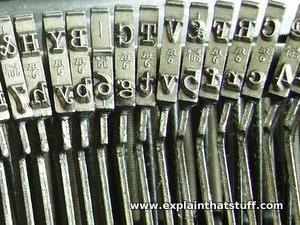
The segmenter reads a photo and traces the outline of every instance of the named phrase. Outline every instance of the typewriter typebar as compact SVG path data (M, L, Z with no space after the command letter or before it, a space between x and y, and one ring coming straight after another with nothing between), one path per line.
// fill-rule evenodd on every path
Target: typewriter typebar
M143 5L140 7L139 30L139 37L137 61L137 90L136 101L137 105L146 106L155 106L156 102L155 96L157 75L157 69L158 53L157 49L158 35L158 31L159 7L143 6Z
M256 26L257 15L258 15L259 4L251 1L242 1L235 30L233 36L232 44L229 49L228 53L227 62L224 71L224 77L220 94L224 102L223 104L222 115L227 115L231 113L231 117L235 118L233 127L238 129L239 131L236 136L238 144L238 156L239 174L238 187L241 192L245 192L239 194L239 200L244 202L253 201L253 195L250 170L249 167L249 162L246 142L247 130L242 129L244 124L240 117L241 111L240 91L241 91L247 66L254 37L254 33ZM253 209L247 209L249 224L257 224L255 210ZM240 223L243 223L243 211L240 211L239 217ZM225 133L230 124L225 125ZM223 122L220 119L220 124Z
M294 50L300 43L295 34L300 30L295 29L295 24L299 22L299 10L292 24L290 31L285 43L283 51L278 60L275 70L270 79L271 81L268 91L269 94L275 96L271 103L265 122L266 122L265 127L266 131L272 134L282 112L281 108L285 107L285 101L289 94L294 81L294 76L296 79L296 74L299 67L299 59L289 52ZM291 192L295 224L300 222L299 190L299 185L297 179L294 157L294 151L291 147L292 143L291 144L292 133L295 125L292 125L286 121L290 119L294 123L297 118L297 113L299 113L299 101L297 97L289 99L287 112L284 121L285 126L284 131L285 144L284 146L287 163L287 167ZM267 157L273 153L267 150L266 162L271 166L276 167L273 159L268 159ZM275 181L272 186L275 198L277 184ZM275 177L274 171L267 170L268 172L267 176L271 176ZM273 144L266 144L266 149L268 149Z
M135 101L136 97L135 85L136 81L136 67L135 60L134 37L135 28L134 30L133 7L129 5L116 5L115 8L114 34L115 50L115 64L116 102L116 106L120 110L119 117L118 140L116 148L120 181L122 199L125 221L124 219L125 224L133 224L133 218L132 211L130 207L131 198L130 197L128 177L126 161L126 156L128 149L128 113L130 109L136 105Z
M184 14L184 2L178 1L167 1L165 8L165 13L163 33L162 42L162 47L160 55L159 73L157 89L157 100L160 101L170 103L175 103L177 100L177 94L179 78L179 73L181 57L181 52L183 43L185 15Z
M25 81L24 74L16 41L13 27L11 19L9 16L3 16L0 18L2 30L1 41L1 65L3 76L5 80L5 84L8 91L10 106L13 118L20 120L25 119L31 117L33 113L29 103L30 103L27 86Z
M158 70L157 91L156 96L159 109L159 119L157 128L156 147L158 174L159 172L158 181L162 186L157 190L161 193L163 202L171 202L171 196L169 184L169 177L167 169L166 148L166 141L169 113L172 106L176 103L180 71L181 57L183 38L185 33L184 29L185 17L185 3L182 1L173 1L171 0L166 2L162 38L162 47L160 51L160 61ZM164 210L164 221L169 225L174 224L174 219L172 210Z
M91 11L91 32L92 50L93 58L92 62L94 85L95 105L96 109L103 110L114 110L114 86L113 79L113 47L111 37L112 39L112 29L111 24L110 13L108 8L93 8Z
M25 79L29 93L30 105L33 111L33 115L37 120L37 125L40 143L40 150L38 151L36 163L38 167L38 176L39 184L43 201L44 219L44 224L53 224L54 222L53 208L51 204L51 194L49 184L49 177L44 175L51 173L46 167L46 158L49 151L49 147L45 123L45 119L49 118L52 114L51 104L48 89L41 53L39 41L37 37L37 32L34 19L32 14L27 15L21 15L16 17L15 22L16 34L19 41L19 48L21 56L21 59L24 71Z
M108 115L113 110L115 105L114 101L113 66L113 48L112 41L110 13L108 8L93 8L91 11L91 29L92 51L92 65L94 86L95 104L95 108L100 112L100 145L97 149L97 158L103 198L103 203L104 207L106 224L113 224L114 222L112 211L109 182L108 181L107 155L108 135Z
M69 51L70 69L72 78L74 93L75 110L79 112L90 112L94 111L95 107L93 91L91 70L90 55L90 48L88 44L87 24L86 17L85 13L80 11L69 11L66 15L66 21L67 43Z
M234 11L233 4L225 2L218 2L215 6L214 16L208 50L205 60L204 68L205 72L203 78L200 94L210 102L214 101L219 99L225 64L229 46L228 45L230 38L230 32L234 27L232 23L233 13ZM228 165L225 146L225 137L226 127L231 106L231 104L224 104L217 129L217 148L218 160L220 165L221 177L224 199L228 202L232 202L232 191L228 169ZM229 224L236 224L235 216L233 212L228 210L227 212L227 219ZM220 15L223 10L224 14ZM209 106L212 103L208 103Z
M204 73L202 77L201 87L200 92L201 97L213 100L218 100L220 91L225 63L228 50L228 45L230 36L230 32L233 28L232 23L233 9L233 5L227 2L220 1L216 3L215 7L214 16L210 37L205 58L204 69Z
M266 81L271 62L274 54L275 48L275 44L279 35L279 32L283 16L285 9L285 5L282 3L273 2L271 1L267 7L260 33L254 49L253 50L249 66L248 66L246 75L246 79L244 83L242 93L243 95L258 99L262 96L264 85Z
M186 158L186 150L184 146L184 137L187 132L188 122L191 107L197 103L201 79L203 61L204 57L204 45L208 38L207 36L206 26L208 22L208 5L203 3L198 3L194 2L190 4L189 15L188 28L186 36L186 43L183 54L183 58L179 84L178 99L180 107L178 127L176 141L176 155L179 177L179 184L183 201L191 202L191 187L189 186L188 173ZM206 201L211 201L209 185L206 172L199 170L202 188L203 186L202 198ZM194 215L192 210L185 210L183 214L183 222L187 224L194 224L193 219ZM211 210L206 212L207 220L208 223L213 224L213 215ZM206 165L202 157L199 161L199 168ZM197 150L197 154L201 154L201 152Z
M144 146L148 139L147 125L152 119L150 109L156 105L155 90L156 90L157 76L158 48L157 49L158 39L158 29L159 9L157 6L141 5L139 12L140 14L139 19L138 42L137 65L137 78L136 105L140 108L139 117L139 124L136 145L136 163L138 170L139 180L139 184L141 187L141 195L142 202L146 203L151 201L151 194L155 196L155 182L153 178L149 183L148 181L147 176L147 165L145 159L145 155ZM156 214L154 219L151 210L145 210L144 220L145 224L154 224L156 220ZM153 167L149 176L155 176L155 171ZM153 152L149 153L150 157L154 157ZM152 162L148 167L154 166ZM148 187L151 182L153 187Z
M28 91L20 58L20 56L16 42L14 30L10 16L3 16L0 18L2 30L1 42L2 44L1 58L0 60L3 74L7 90L10 90L9 95L12 117L18 121L18 128L22 146L22 150L18 152L17 160L18 162L18 168L20 175L21 191L23 194L22 202L20 206L25 210L25 215L22 219L29 224L34 224L34 218L32 202L28 174L28 168L26 164L26 157L31 153L31 149L27 132L25 120L33 116L33 112L30 103Z
M215 225L223 224L234 225L300 225L300 53L300 3L292 0L244 0L238 1L224 0L206 1L202 0L128 1L120 4L116 1L100 2L93 0L80 1L2 0L0 4L0 225L82 225L194 225L198 224Z
M48 12L43 14L43 31L45 35L45 39L47 51L47 57L49 66L49 70L51 79L54 107L56 113L59 117L61 125L62 147L59 152L56 159L58 163L57 166L57 174L60 176L58 186L61 190L62 194L61 206L60 210L64 210L66 216L61 218L62 221L67 221L68 224L76 224L75 212L72 188L71 183L71 179L69 165L72 160L70 156L72 148L71 132L69 119L70 119L71 114L75 112L75 108L73 88L73 84L71 75L66 36L64 14L60 11L53 12Z
M85 216L85 220L87 224L94 224L93 211L90 189L86 157L85 151L89 149L90 144L89 137L89 119L88 114L94 111L95 107L93 91L92 78L90 55L90 48L88 43L87 26L87 22L85 13L81 11L68 11L66 14L66 21L67 43L69 51L70 69L72 78L73 86L75 109L79 114L80 120L81 147L78 151L77 158L80 174L79 178L81 185L83 197L83 201Z
M10 152L8 145L7 131L7 127L6 123L10 118L10 114L8 106L8 101L3 89L3 87L0 83L0 99L1 103L0 112L0 139L1 147L0 145L1 153L0 167L1 177L1 199L3 207L3 212L4 216L3 223L8 224L12 224L13 222L13 212L11 208L12 205L11 200L9 196L9 191L8 179L11 179L12 175L12 174L7 171L5 171L5 167L8 163L8 167L10 167L11 163L9 162Z
M135 69L135 60L134 37L134 33L135 31L133 22L133 10L131 6L117 5L115 11L115 50L115 72L116 94L116 106L123 107L131 107L136 105L135 100ZM128 15L132 14L131 16Z
M33 111L34 117L44 117L52 115L50 99L48 91L48 88L43 65L40 47L37 37L35 22L32 14L30 15L23 15L16 17L15 22L16 33L19 46L22 64L24 72L25 79L29 94L30 105Z

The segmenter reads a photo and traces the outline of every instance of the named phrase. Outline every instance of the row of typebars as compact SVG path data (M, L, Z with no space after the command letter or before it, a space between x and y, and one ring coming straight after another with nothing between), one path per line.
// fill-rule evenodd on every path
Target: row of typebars
M213 8L204 3L168 0L164 6L163 24L159 22L161 7L153 5L140 5L138 27L134 26L133 6L116 4L112 18L110 9L97 7L91 9L88 18L84 11L44 12L42 18L42 35L38 35L33 14L27 14L11 17L7 15L0 15L0 60L1 64L0 107L0 223L7 225L97 224L116 225L146 224L185 225L199 224L300 225L299 165L300 161L299 139L300 77L300 7L290 27L288 36L279 35L286 6L284 2L269 1L264 11L263 22L257 23L259 3L246 0L241 3L236 24L233 24L233 2L217 1ZM198 209L186 207L165 209L133 209L132 203L156 203L160 206L172 203L202 203L282 203L283 208L265 210L254 208L228 210L218 208ZM214 17L209 24L209 14ZM158 38L160 28L163 36ZM260 31L256 36L255 29Z

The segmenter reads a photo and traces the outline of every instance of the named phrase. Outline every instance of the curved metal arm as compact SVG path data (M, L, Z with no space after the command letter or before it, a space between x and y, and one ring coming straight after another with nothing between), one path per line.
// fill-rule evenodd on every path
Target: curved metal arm
M284 121L284 140L285 152L287 164L289 178L289 182L290 188L292 192L292 200L294 208L295 217L294 215L295 224L300 224L300 199L299 184L297 179L296 164L294 156L294 135L300 118L299 116L300 104L300 100L298 99L291 99L290 102L291 104Z

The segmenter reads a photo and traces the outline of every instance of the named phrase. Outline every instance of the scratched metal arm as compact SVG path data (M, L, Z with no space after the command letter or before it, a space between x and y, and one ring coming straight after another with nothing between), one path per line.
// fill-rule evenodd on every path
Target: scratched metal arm
M48 60L50 74L54 101L54 108L56 113L59 117L61 123L61 127L63 150L58 152L59 179L62 184L63 199L60 207L66 212L66 216L61 220L65 220L67 224L76 224L75 212L72 191L69 166L70 158L68 155L72 154L71 134L69 117L75 112L72 77L70 70L68 53L66 48L65 23L62 12L50 12L43 14L43 30L46 37L47 58Z
M44 223L50 225L54 224L53 204L51 202L52 196L49 187L49 181L48 181L50 172L46 167L46 155L48 155L49 147L45 124L45 119L49 118L52 114L50 99L42 61L41 52L39 46L39 42L37 38L37 33L34 19L32 14L16 16L15 21L15 25L17 38L19 42L19 50L21 55L22 67L23 65L25 79L29 93L30 105L33 111L33 117L37 119L37 125L40 142L40 150L37 151L37 162L40 189L42 194L42 200L44 215Z
M157 71L158 51L157 47L158 39L158 30L159 8L156 6L141 5L140 7L138 47L137 60L137 81L136 104L140 108L139 115L138 129L136 143L136 162L138 170L141 198L142 202L146 203L151 201L147 175L144 148L145 143L149 137L147 134L147 127L148 121L151 122L150 111L156 104L155 93L155 84L157 80ZM155 223L154 218L152 214L152 210L149 209L144 211L144 223L147 225L151 225Z
M297 95L299 92L299 83L297 83L297 73L299 73L299 59L295 55L295 50L299 44L299 29L296 28L299 23L300 13L298 9L298 13L292 23L290 31L285 43L285 46L280 56L269 88L269 92L275 100L271 102L270 113L272 113L272 109L276 107L278 112L278 114L283 113L281 109L286 105L286 98L288 98L290 93ZM299 119L297 115L299 106L299 101L297 97L295 99L291 98L288 103L289 107L284 121L284 146L289 179L289 185L291 190L294 209L294 218L295 224L300 224L300 212L299 189L295 169L296 163L294 159L293 146L293 136L298 119ZM271 135L269 144L273 145L273 138ZM264 158L267 162L275 159L274 158ZM269 157L272 155L268 155L265 157ZM275 197L274 201L278 201ZM273 185L276 185L275 180ZM269 176L273 174L266 174ZM270 188L273 190L274 186ZM276 124L272 125L276 127ZM269 162L270 166L271 162Z
M77 153L77 160L79 171L79 178L81 182L81 186L83 198L83 202L85 215L83 220L89 225L93 225L95 223L89 181L89 176L87 166L86 153L90 146L89 129L90 131L89 117L95 110L95 106L93 90L90 56L90 49L88 41L87 24L86 14L82 11L68 11L66 14L66 20L67 42L69 53L70 67L73 86L75 110L79 114L81 139L81 147Z
M157 98L159 109L159 119L157 127L156 152L157 150L157 162L159 178L158 182L161 183L162 202L172 202L169 187L169 180L167 170L166 158L165 139L167 135L168 118L171 106L175 104L177 100L177 95L179 78L181 61L181 56L184 33L185 13L185 3L182 1L167 0L165 7L165 12L162 42L162 46L160 56L159 72L158 76L157 93ZM164 210L164 215L165 223L168 225L174 225L173 210Z
M101 192L105 213L105 219L106 224L114 224L111 201L109 184L108 181L109 179L107 171L107 161L108 129L108 119L109 113L113 110L115 105L114 100L113 70L113 51L111 29L111 20L110 13L108 8L91 8L91 36L93 53L92 57L92 67L94 84L95 106L100 115L100 145L97 149L97 157L101 187Z
M0 191L2 203L2 207L4 218L1 218L0 222L6 225L13 224L14 221L13 216L12 204L10 196L9 191L15 191L8 188L14 188L13 186L9 186L10 179L14 179L14 175L13 171L6 171L12 168L11 160L11 156L8 142L7 137L7 130L6 121L10 119L10 114L8 110L8 106L6 98L5 98L1 83L0 84L0 122L0 150L1 154L0 163Z
M276 183L275 168L273 154L274 149L273 148L273 142L274 130L280 114L280 108L279 104L272 104L269 109L267 114L264 120L264 125L263 123L264 128L263 139L263 156L264 162L263 164L266 177L266 179L268 186L269 201L272 202L278 202L277 184ZM280 211L277 209L278 210L273 210L273 223L277 225L278 225L282 224L280 215Z
M242 174L241 179L242 179L240 191L240 198L241 202L253 201L253 197L251 180L251 176L249 168L246 136L248 127L250 123L247 119L248 113L252 114L253 107L251 108L245 108L244 116L241 120L240 116L241 112L239 112L241 102L239 98L243 83L245 74L250 56L251 46L253 42L255 28L257 23L257 19L259 7L259 3L251 1L242 1L237 23L234 34L232 44L229 49L226 65L224 71L224 76L220 95L221 95L223 102L223 109L222 114L231 114L231 117L235 118L236 123L234 127L238 129L237 135L238 157L238 163ZM257 223L254 209L248 209L249 225L256 225ZM245 221L240 211L240 222L241 224ZM226 133L222 135L225 137ZM236 110L233 110L235 106Z
M204 138L205 131L201 125L207 124L210 108L219 98L219 94L221 87L224 68L228 51L228 47L230 32L233 28L232 21L234 7L232 3L223 1L218 1L215 6L214 17L211 32L204 63L204 73L202 77L200 92L199 96L205 99L205 103L200 116L200 128L197 143L197 147L202 147L202 149L196 150L202 152L202 159L205 152L202 138ZM217 144L218 150L218 160L221 172L221 177L224 199L227 202L232 202L232 195L225 149L225 129L230 110L229 108L224 107L225 112L221 114L218 130ZM227 210L227 218L230 225L236 224L233 210ZM208 191L208 183L204 184L204 179L202 184L206 186L206 191ZM229 103L227 107L232 107ZM201 174L203 178L204 178L205 174ZM207 178L205 182L208 182Z
M27 157L31 152L29 140L26 128L26 124L25 120L33 116L33 111L29 104L30 101L27 86L25 80L20 58L17 46L12 23L9 16L0 16L0 26L2 27L1 44L2 42L1 48L5 50L1 52L0 60L6 88L8 89L9 100L12 116L18 123L18 127L23 149L18 152L18 163L22 193L22 206L18 207L24 207L25 211L25 216L23 224L26 220L26 224L35 224L32 203L30 186L28 176L28 170L26 162Z
M176 162L178 167L182 201L191 202L191 198L185 152L186 150L184 146L184 138L186 134L187 126L191 108L198 100L198 98L204 54L204 42L207 41L206 27L208 22L208 5L204 3L191 2L189 13L188 29L186 37L186 43L183 54L183 59L179 86L178 99L180 106L178 128L176 142ZM193 211L186 209L183 216L184 224L194 224L194 218ZM212 211L208 210L207 213L207 221L209 225L214 224ZM203 191L203 200L207 201L211 200L209 191ZM202 184L205 180L201 179L201 186L205 187L209 184ZM198 166L200 173L203 173L200 163ZM201 154L201 152L197 150L197 154Z
M297 172L297 163L300 163L297 160L296 148L300 149L298 144L297 144L295 132L299 126L299 110L300 78L300 63L295 71L293 67L293 72L289 71L289 77L292 73L294 76L292 83L287 83L288 85L291 84L290 91L295 97L290 100L290 108L285 118L284 124L285 152L287 165L288 169L289 179L289 183L292 194L292 203L294 210L294 218L295 224L300 224L300 198L299 175L299 169ZM290 40L291 44L289 50L285 53L290 56L288 63L290 63L290 59L293 58L293 62L299 55L294 52L292 47L291 49L293 43L297 45L294 41L300 42L300 30L299 26L300 22L300 14L299 5L297 14L292 24L290 35L290 39L292 39L295 41ZM281 82L285 83L284 81Z
M132 225L133 221L132 212L130 206L130 197L126 164L126 160L128 136L128 113L136 104L135 90L136 72L134 41L133 38L134 34L133 21L133 8L129 5L115 5L115 35L114 39L115 43L115 73L116 95L116 106L119 111L118 142L116 148L119 176L121 184L121 194L126 225Z
M256 103L258 99L262 97L262 94L273 57L275 49L275 45L279 34L279 30L285 9L285 3L270 1L267 7L261 30L252 54L245 78L245 81L243 86L242 93L245 99L244 113L242 116L242 121L246 123L239 128L242 128L249 123L253 115L251 112L253 107ZM272 159L265 155L263 163L268 178L275 175L269 173L273 168L270 164L266 165L266 162ZM267 120L269 117L264 120L264 127L265 135L270 135L271 127ZM263 154L266 154L267 154L266 144L270 144L267 140L265 136L263 136L264 140L262 144L263 144ZM281 224L279 214L274 211L274 222L277 224ZM268 187L272 185L272 181L276 178L271 179L267 179ZM277 191L275 188L271 193L272 197L273 196L277 195ZM275 22L272 15L277 15ZM243 177L244 181L246 181L247 177ZM272 200L277 200L275 196ZM276 26L271 25L276 23ZM272 119L270 122L274 122ZM249 174L243 174L247 176Z
M295 224L300 224L300 199L299 184L297 178L296 163L295 159L294 146L294 140L296 128L299 123L300 102L298 97L289 99L289 109L287 112L284 122L284 137L285 141L284 143L285 149L285 153L287 164L288 169L289 183L292 194L292 199L294 211L294 218Z

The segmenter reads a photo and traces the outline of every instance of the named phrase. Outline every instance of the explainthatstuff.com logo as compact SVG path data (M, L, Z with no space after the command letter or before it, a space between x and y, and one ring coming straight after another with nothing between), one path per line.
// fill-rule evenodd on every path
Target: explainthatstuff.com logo
M195 201L193 202L166 203L158 204L160 203L131 203L130 206L132 210L172 210L176 212L177 216L185 220L193 220L196 222L202 217L203 211L208 210L216 212L221 212L224 210L283 210L283 203L259 203L259 204L255 201L251 201L242 203L238 202L197 202ZM188 210L190 212L188 215L184 212Z

